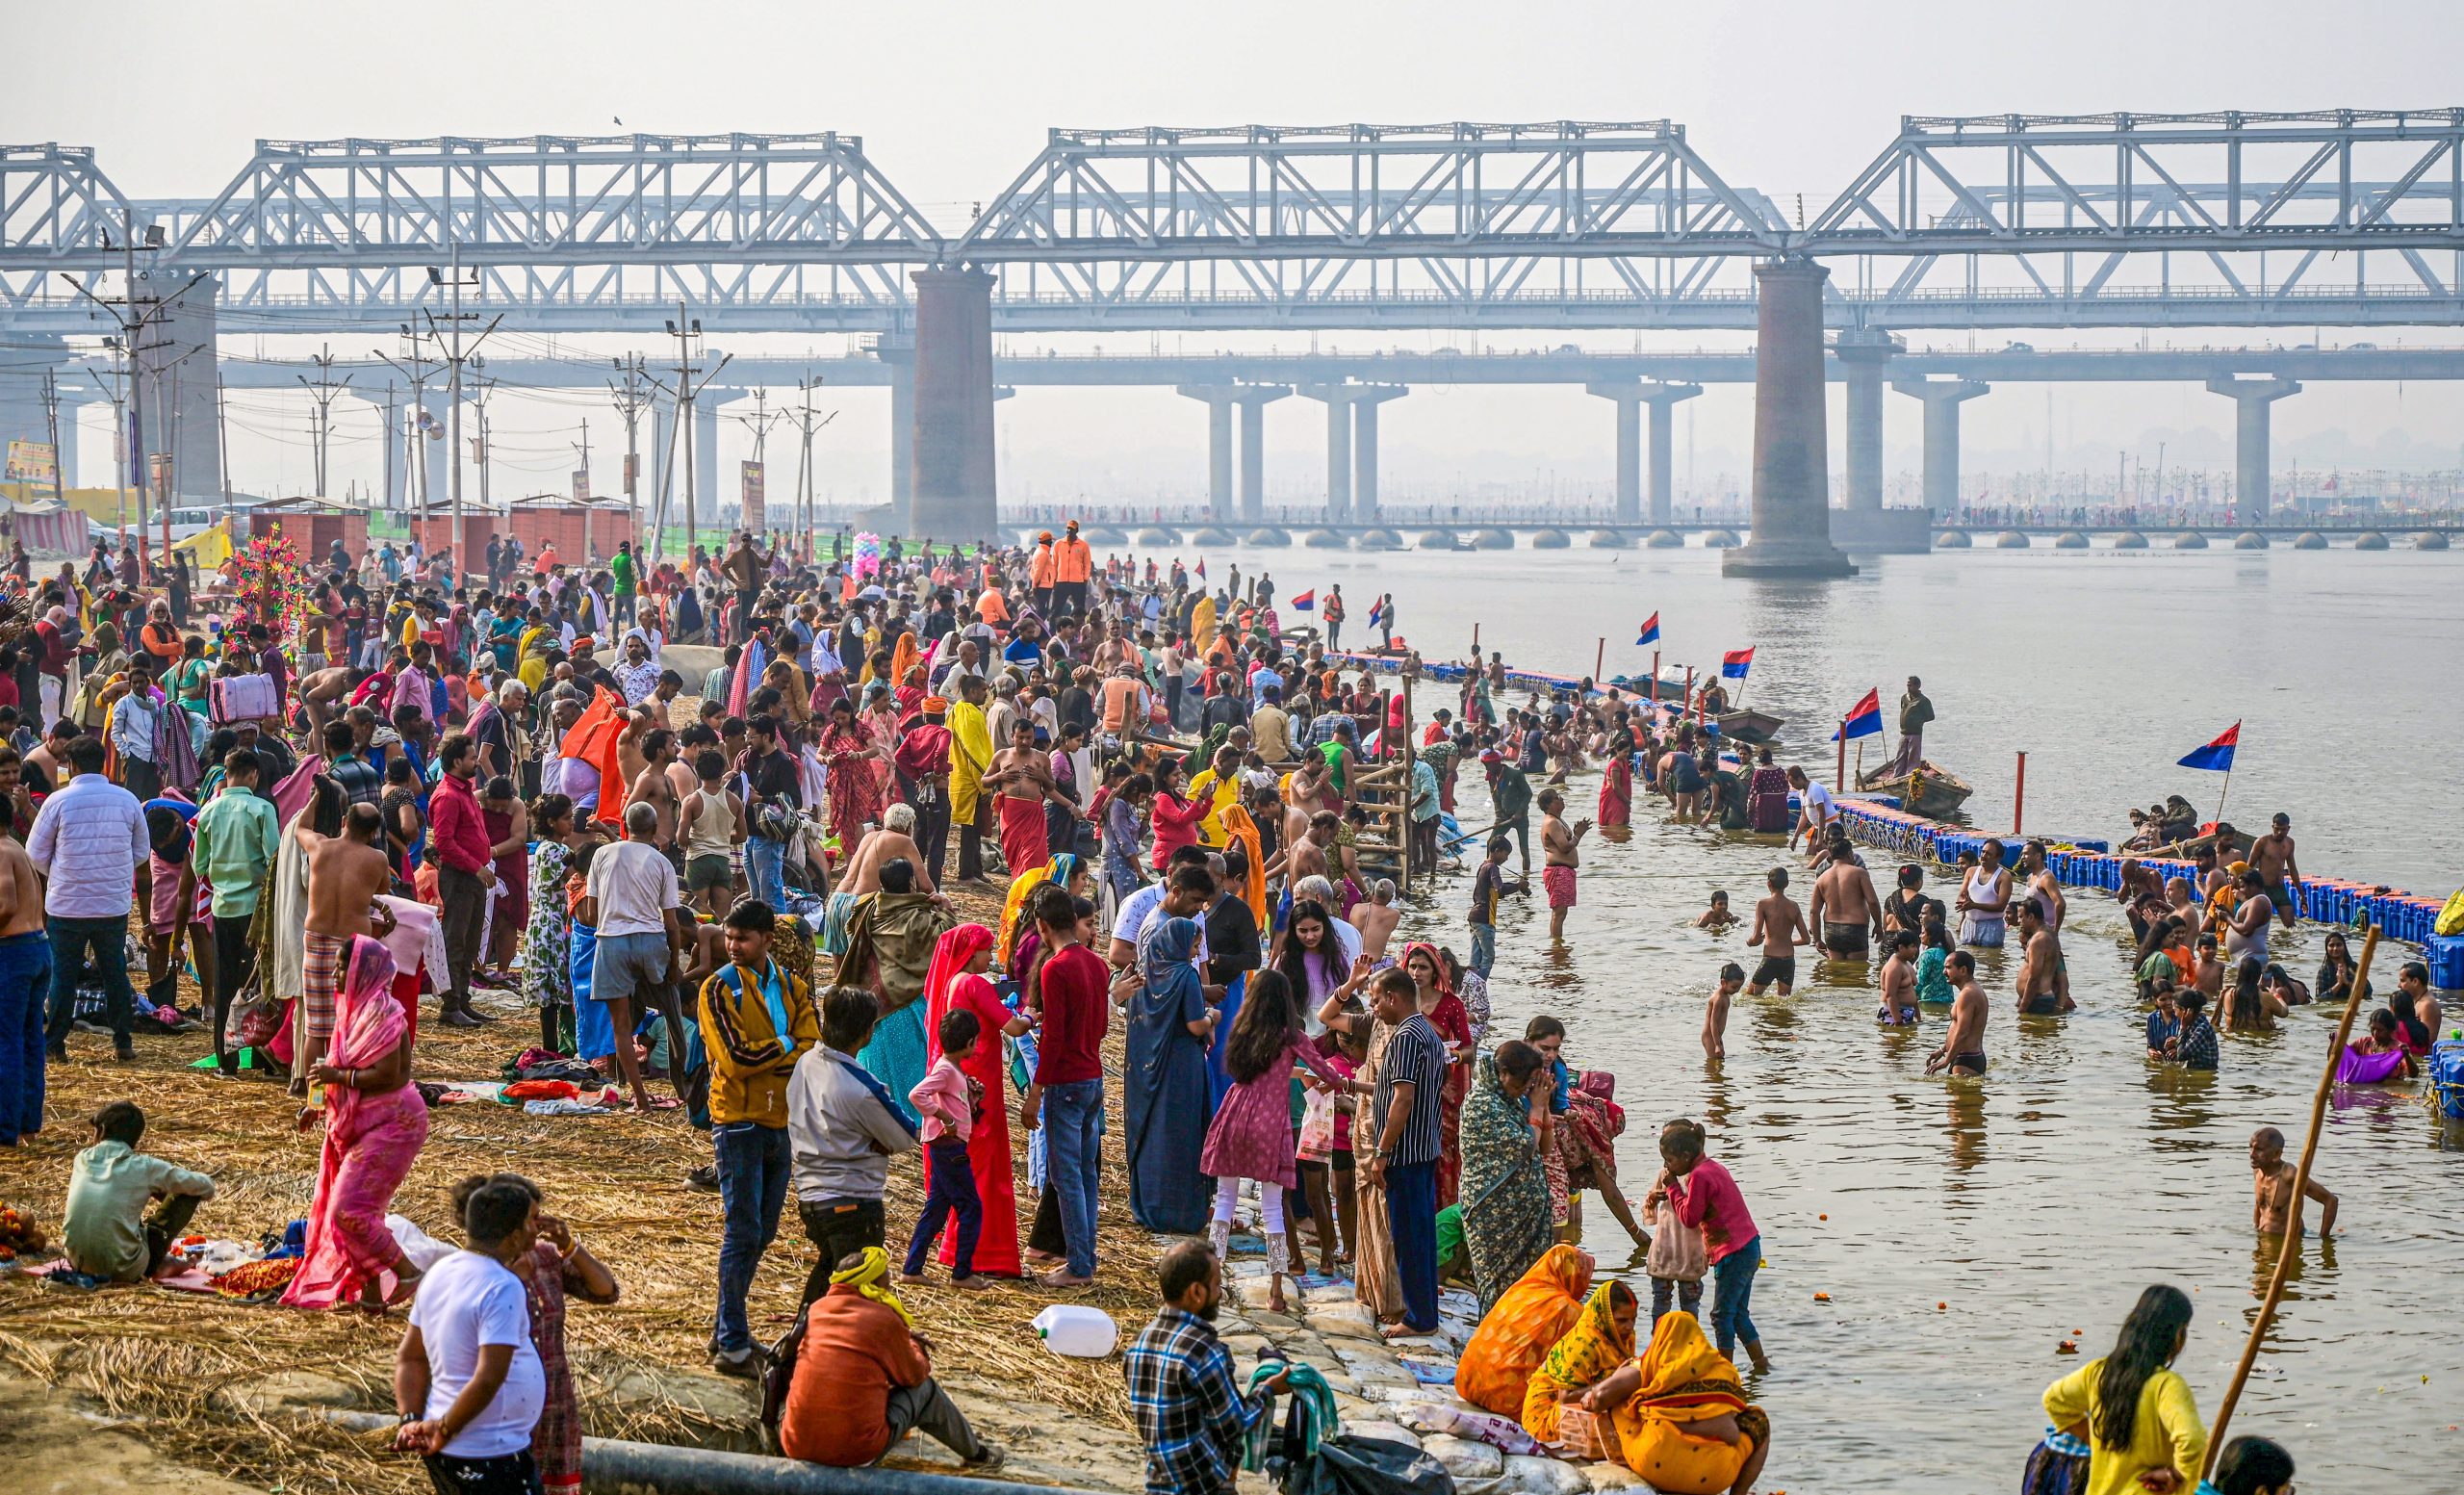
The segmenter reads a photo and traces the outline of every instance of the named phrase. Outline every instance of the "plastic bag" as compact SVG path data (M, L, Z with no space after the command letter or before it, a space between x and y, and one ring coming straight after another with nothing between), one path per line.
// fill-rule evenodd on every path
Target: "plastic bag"
M1647 1255L1647 1272L1655 1279L1700 1282L1707 1273L1707 1253L1700 1227L1679 1224L1672 1207L1664 1199L1653 1215L1653 1238Z

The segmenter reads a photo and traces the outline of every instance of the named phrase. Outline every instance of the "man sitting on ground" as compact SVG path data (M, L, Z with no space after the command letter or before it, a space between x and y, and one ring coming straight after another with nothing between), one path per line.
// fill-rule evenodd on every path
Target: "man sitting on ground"
M115 1101L103 1107L92 1120L93 1144L74 1157L60 1243L72 1270L116 1282L131 1283L159 1275L167 1264L170 1244L181 1238L197 1207L217 1194L212 1178L134 1150L146 1126L142 1111L131 1101ZM162 1207L146 1214L147 1201L160 1196Z
M969 1472L986 1473L1001 1467L1007 1453L1000 1445L977 1438L962 1412L934 1379L930 1342L915 1332L911 1314L885 1282L890 1265L886 1250L875 1245L839 1256L828 1292L807 1306L801 1338L778 1429L781 1449L788 1457L840 1468L876 1464L912 1430L922 1430L960 1455Z

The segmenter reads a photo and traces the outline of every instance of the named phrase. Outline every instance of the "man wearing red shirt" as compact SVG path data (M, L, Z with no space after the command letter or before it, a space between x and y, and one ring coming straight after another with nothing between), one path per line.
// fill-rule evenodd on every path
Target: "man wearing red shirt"
M1097 1171L1103 1100L1101 1046L1109 1022L1109 967L1079 942L1073 902L1065 889L1048 886L1038 893L1033 907L1044 942L1052 951L1040 972L1041 1020L1037 1070L1026 1106L1040 1106L1047 1146L1048 1175L1060 1198L1066 1264L1039 1278L1046 1286L1070 1287L1092 1282L1095 1263Z
M902 795L916 812L915 842L934 887L941 885L952 812L948 790L951 762L952 734L943 722L949 706L944 696L928 696L921 702L921 722L906 731L892 758L900 779Z
M438 893L450 985L442 1001L442 1020L451 1026L473 1026L481 1020L469 1009L471 975L476 957L487 899L498 880L492 849L473 786L479 766L472 737L457 732L445 737L438 754L444 772L430 799L430 853L438 865Z

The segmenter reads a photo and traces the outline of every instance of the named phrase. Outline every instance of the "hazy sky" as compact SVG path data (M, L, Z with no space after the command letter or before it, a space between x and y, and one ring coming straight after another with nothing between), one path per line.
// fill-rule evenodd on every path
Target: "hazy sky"
M1765 0L1750 5L1470 4L1006 5L468 4L411 6L118 4L107 10L11 0L5 24L13 55L50 62L13 69L0 99L0 139L91 143L114 181L135 195L210 195L230 179L258 139L620 133L840 130L863 135L869 155L936 220L954 227L1030 160L1053 126L1674 118L1725 176L1813 211L1884 147L1904 114L2431 107L2459 102L2464 7L2450 3L2078 3L2033 7ZM1612 461L1606 404L1571 390L1422 391L1382 412L1388 498L1431 500L1484 484L1604 491ZM1165 392L1030 392L1000 406L1005 492L1203 495L1203 407ZM2042 468L2050 421L2057 465L2110 472L2118 451L2228 463L2230 406L2194 387L2053 388L2010 385L1965 407L1968 475ZM2464 399L2449 387L2317 386L2275 407L2278 464L2454 466ZM286 489L307 481L304 403L257 395L235 442L234 474L245 487ZM843 395L826 456L829 487L885 496L886 397ZM501 408L499 442L514 486L556 487L578 404ZM1322 407L1294 400L1270 417L1270 488L1294 503L1323 487ZM1748 397L1730 389L1687 406L1697 483L1738 469L1748 437ZM341 477L374 477L374 419L357 406L338 421ZM1894 475L1913 475L1917 407L1894 397L1887 430ZM1327 337L1345 348L1466 343L1462 333ZM2327 332L2326 339L2464 343L2464 331ZM1141 351L1150 340L1122 335L1099 346Z

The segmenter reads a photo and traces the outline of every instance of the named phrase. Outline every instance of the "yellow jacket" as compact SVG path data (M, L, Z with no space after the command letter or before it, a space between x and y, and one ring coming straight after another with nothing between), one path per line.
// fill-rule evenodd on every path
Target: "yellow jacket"
M713 1124L748 1121L782 1129L787 1122L786 1092L797 1057L819 1042L818 1018L807 984L773 960L766 976L778 982L790 1031L782 1040L760 987L765 975L732 963L704 981L698 1010L709 1070L708 1107Z

